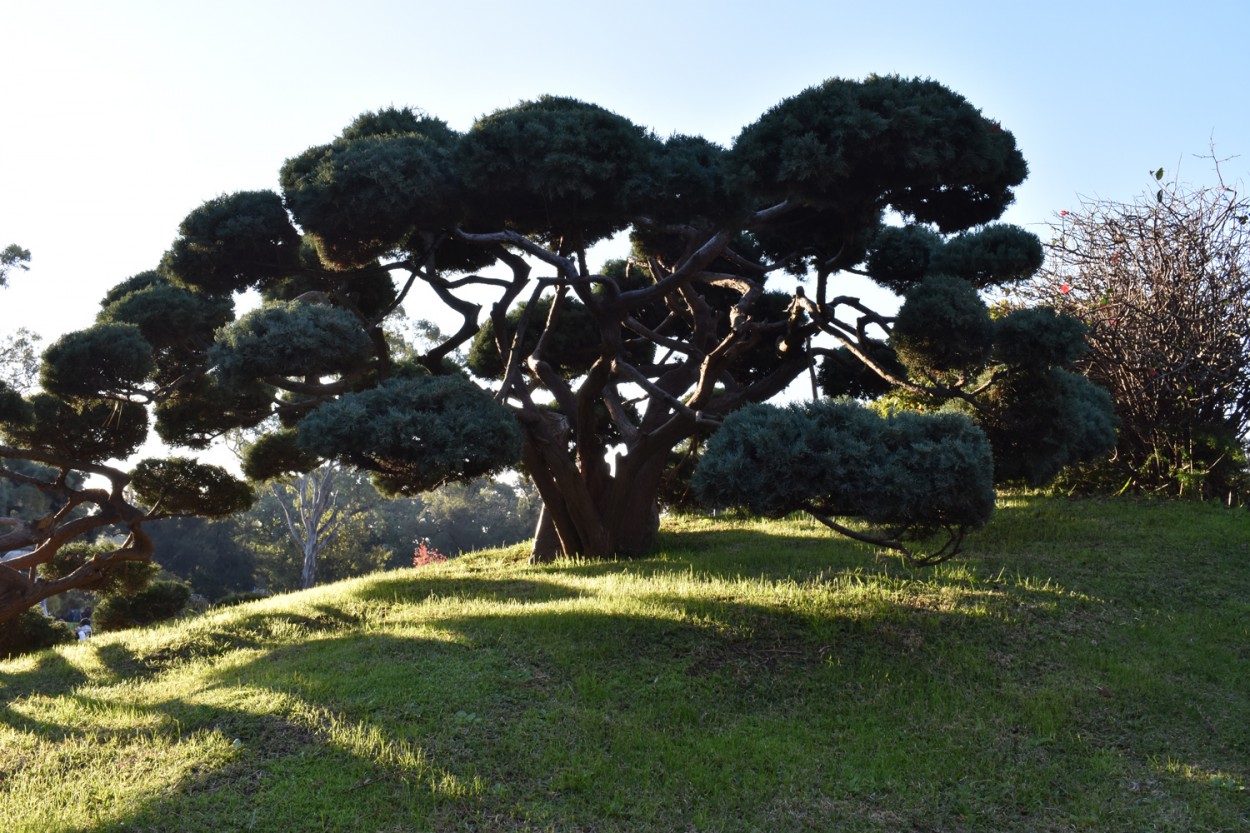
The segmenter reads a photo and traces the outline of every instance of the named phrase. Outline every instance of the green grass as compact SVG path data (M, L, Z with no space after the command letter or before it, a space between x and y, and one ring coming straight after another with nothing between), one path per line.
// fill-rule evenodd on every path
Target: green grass
M0 663L0 831L755 831L1250 831L1250 515L1207 505L1009 498L964 559L918 572L859 545L836 541L811 524L678 520L667 525L658 555L641 561L527 567L521 550L478 554L441 565L369 577L235 608L150 631L100 635L88 643Z

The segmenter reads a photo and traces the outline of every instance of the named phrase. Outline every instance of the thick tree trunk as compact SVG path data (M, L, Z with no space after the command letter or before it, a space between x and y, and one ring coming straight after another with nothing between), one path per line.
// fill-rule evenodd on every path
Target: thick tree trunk
M637 467L624 465L624 461L617 461L622 471L613 482L605 506L605 523L610 530L615 543L616 554L634 556L646 554L653 548L660 524L658 496L665 460L664 455Z
M543 500L543 506L535 534L530 560L536 563L549 562L560 556L599 558L643 555L652 548L659 525L657 497L665 458L660 454L647 464L637 465L620 457L616 476L608 475L597 469L583 473L561 452L565 443L537 445L527 441L524 455L525 463Z
M535 531L530 559L531 563L548 563L555 560L561 553L560 540L550 511L545 503L541 509Z
M634 489L619 508L598 513L594 519L593 537L604 544L593 550L579 547L581 528L562 535L554 518L562 514L570 514L562 496L544 497L544 504L535 533L530 559L532 563L548 563L561 556L575 556L595 558L609 558L615 556L637 556L645 554L653 547L659 527L659 510L656 500L656 489Z
M318 551L317 541L311 540L305 542L301 575L301 589L309 589L316 585L316 571Z

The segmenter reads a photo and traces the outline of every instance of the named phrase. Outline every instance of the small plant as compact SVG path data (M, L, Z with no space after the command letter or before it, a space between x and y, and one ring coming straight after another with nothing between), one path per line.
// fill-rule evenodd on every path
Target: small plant
M26 611L15 620L0 627L0 659L35 651L74 641L75 635L70 625L53 619L45 615L37 607Z
M427 540L422 540L414 551L413 567L419 567L448 561L447 556L435 548L431 547Z
M224 596L215 603L214 607L221 608L234 606L270 597L270 593L266 591L254 590L229 594Z
M119 594L106 596L93 612L92 623L96 629L113 631L142 626L172 618L177 615L186 607L191 595L190 587L180 582L162 580L151 582L145 589L132 595Z

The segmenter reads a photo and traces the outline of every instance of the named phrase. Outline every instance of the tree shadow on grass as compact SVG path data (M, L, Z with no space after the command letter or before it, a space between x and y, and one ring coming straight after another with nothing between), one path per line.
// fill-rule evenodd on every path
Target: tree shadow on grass
M380 575L355 592L355 598L365 602L418 603L433 599L464 597L486 602L516 601L526 603L545 602L577 597L579 592L555 582L531 578L493 579L433 573L414 577L410 573L400 576Z
M450 633L450 639L405 638L361 628L341 609L315 605L308 614L248 612L239 633L202 635L193 645L164 645L140 656L119 642L98 650L113 677L151 676L186 660L243 649L260 653L205 676L200 693L137 707L154 719L131 735L164 735L176 758L180 744L211 739L218 757L184 765L175 783L163 784L116 825L145 828L180 818L181 829L303 829L310 818L322 829L471 828L524 829L540 826L628 829L679 817L692 800L710 807L732 798L723 818L712 811L710 826L765 825L768 819L733 820L747 808L766 808L783 785L809 779L804 796L816 808L836 787L811 773L811 761L839 754L834 732L843 716L877 708L867 674L928 701L925 648L907 644L907 627L938 633L957 626L962 612L917 609L883 624L881 613L829 621L780 605L667 593L643 594L649 613L549 604L587 595L549 582L422 577L407 592L399 579L363 586L352 601L454 597L491 603L528 598L499 612L437 616L427 622ZM40 734L60 741L87 734L88 728L43 725ZM108 737L107 748L125 747L125 730ZM311 630L296 642L292 626ZM83 700L89 711L109 704Z
M55 743L85 739L99 743L102 767L121 766L133 744L165 744L173 775L133 808L92 829L155 829L177 818L182 831L230 829L283 830L308 828L352 830L479 828L528 829L532 826L591 827L615 815L614 829L680 817L682 803L738 793L745 806L768 804L772 781L743 788L731 762L796 779L809 763L809 731L818 714L853 703L810 699L812 676L827 666L807 620L793 611L736 602L708 603L692 614L680 597L649 599L670 610L657 615L551 607L547 602L578 595L537 581L527 588L533 600L498 613L437 618L452 639L409 638L371 632L332 609L319 616L249 613L235 641L164 646L140 655L123 643L100 644L94 651L114 679L148 678L190 659L209 657L206 644L224 656L241 649L260 653L207 674L195 694L124 705L135 718L115 729L5 720ZM455 594L495 602L512 583L454 579ZM61 689L88 713L106 714L110 707L95 679L92 693ZM623 810L638 798L637 778L656 777L656 764L665 768L664 786L646 787L651 804ZM323 629L295 643L289 627L295 619ZM264 633L283 634L287 642L266 647ZM837 679L820 683L836 693ZM717 761L711 773L699 759Z
M592 578L622 572L641 577L691 571L714 578L733 579L743 577L767 580L802 579L832 571L857 569L866 564L880 566L900 562L894 558L877 558L870 547L822 533L792 535L747 528L735 528L727 530L706 530L692 529L661 534L654 554L640 558L597 561L560 562L539 568L549 574Z
M12 707L15 702L34 696L58 697L90 681L89 675L69 661L63 652L55 650L45 650L33 656L34 664L30 669L20 672L0 671L0 723L6 724L20 731L42 734L51 732L55 727L17 712Z
M893 774L877 757L884 749L915 762L911 776L958 789L947 727L966 722L969 705L980 709L989 734L968 740L996 768L1010 768L999 734L1015 726L1009 698L996 710L997 673L986 649L1003 650L1030 627L1019 608L1056 608L1046 616L1064 616L1059 593L1036 582L963 589L981 610L921 598L825 610L664 591L630 596L646 613L560 581L622 572L640 576L681 573L736 579L782 549L789 564L779 575L794 580L896 571L853 548L821 552L819 539L740 530L699 537L656 558L632 562L554 565L503 579L441 574L390 576L363 582L340 605L314 604L271 612L262 604L229 626L168 640L140 653L120 644L99 644L99 657L114 679L147 678L183 662L249 650L256 655L206 675L201 691L140 707L158 728L129 729L134 744L165 732L173 755L183 748L189 763L110 823L112 829L156 829L178 818L180 829L333 830L586 828L628 830L671 824L692 807L704 808L704 827L730 829L776 826L765 812L785 790L788 811L814 820L811 830L865 819L833 810L851 772L860 809L898 805ZM435 605L428 621L449 638L406 637L371 630L368 610L378 602L416 603L447 598L508 606L498 612L440 615ZM0 720L54 741L88 737L93 729L31 720L10 710ZM51 659L60 683L39 693L80 697L85 674ZM890 702L912 704L924 717L899 722ZM25 673L1 682L28 693L39 687ZM1051 657L1054 646L1024 644L1031 657ZM1065 773L1049 773L1059 794ZM109 743L125 742L127 730L116 730ZM944 649L949 642L966 643L962 653ZM998 600L1003 615L984 614Z

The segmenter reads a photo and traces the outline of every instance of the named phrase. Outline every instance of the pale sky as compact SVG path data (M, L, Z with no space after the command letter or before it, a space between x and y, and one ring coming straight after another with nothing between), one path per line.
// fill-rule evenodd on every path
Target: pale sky
M548 93L576 97L607 107L662 135L700 134L723 145L777 101L832 76L860 78L872 73L930 77L951 87L1014 133L1032 170L1006 219L1041 232L1055 211L1073 207L1080 195L1127 200L1151 187L1148 172L1162 167L1197 185L1214 181L1207 155L1213 142L1228 180L1245 182L1250 171L1250 78L1244 56L1250 39L1250 5L1241 0L1173 2L849 2L782 0L763 2L567 2L387 2L383 0L216 0L199 4L169 0L0 0L0 248L13 241L33 251L31 270L13 275L0 296L0 334L25 325L51 338L92 323L100 296L114 283L156 265L185 215L206 199L237 190L274 189L284 159L331 139L359 113L391 105L421 108L463 130L479 115Z

